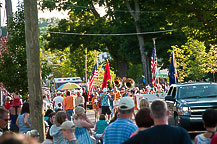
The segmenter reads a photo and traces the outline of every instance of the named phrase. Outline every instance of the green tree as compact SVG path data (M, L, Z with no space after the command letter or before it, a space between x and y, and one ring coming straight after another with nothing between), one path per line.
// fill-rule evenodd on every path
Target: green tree
M4 85L9 92L13 92L21 94L24 98L27 96L28 90L27 70L26 53L25 35L24 14L24 8L22 3L18 4L18 9L10 20L10 24L8 28L8 31L10 34L6 49L2 49L1 56L0 67L0 80Z

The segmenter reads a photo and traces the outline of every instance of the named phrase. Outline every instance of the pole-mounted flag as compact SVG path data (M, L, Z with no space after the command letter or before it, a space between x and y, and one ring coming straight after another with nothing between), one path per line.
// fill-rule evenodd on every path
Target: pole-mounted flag
M110 71L109 67L109 63L107 60L105 71L102 85L102 89L105 88L107 88L107 82L110 78L111 79Z
M174 50L173 50L172 54L171 61L169 69L169 73L168 76L169 74L169 79L170 85L173 84L178 83L178 74L177 73L175 61Z
M152 78L152 85L155 86L156 86L157 74L157 57L156 52L155 39L157 38L153 38L153 42L154 46L152 50L151 63Z
M95 78L98 79L98 75L97 64L95 64L92 72L89 78L87 84L89 93L90 92L92 92L93 88L93 81Z

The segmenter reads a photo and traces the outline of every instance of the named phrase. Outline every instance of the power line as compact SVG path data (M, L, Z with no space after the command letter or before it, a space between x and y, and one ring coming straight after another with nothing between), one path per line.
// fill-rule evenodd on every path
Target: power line
M177 29L173 29L171 30L157 31L152 32L148 32L134 33L125 33L111 34L94 34L80 33L74 33L60 32L49 32L55 34L69 35L73 35L88 36L123 36L138 35L145 35L150 34L163 33L175 31Z

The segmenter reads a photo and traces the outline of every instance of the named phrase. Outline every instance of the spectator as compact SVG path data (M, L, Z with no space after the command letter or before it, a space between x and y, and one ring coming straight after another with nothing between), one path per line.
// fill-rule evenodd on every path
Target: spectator
M55 118L56 112L53 112L49 114L49 119L47 121L48 126L49 124L49 128L51 128L51 127L54 123L55 122Z
M31 130L26 133L27 136L29 136L39 142L40 138L40 135L38 131L34 129L35 130Z
M106 115L107 113L108 119L109 121L110 119L110 117L111 111L109 107L109 103L108 99L112 99L107 92L107 88L104 88L103 91L104 92L100 94L100 98L102 102L101 101L102 110L102 114Z
M7 131L8 129L9 114L9 111L4 108L5 107L0 107L0 131L3 132Z
M217 111L213 109L207 109L203 114L202 116L203 120L204 127L206 128L206 132L198 135L195 138L195 144L210 144L212 138L215 134L216 133L217 119Z
M10 126L10 130L14 132L18 132L19 130L18 126L16 124L17 118L21 111L21 101L19 97L17 96L15 96L13 102L12 101L12 106L9 110L10 114L10 118L11 122Z
M22 108L21 111L21 112L18 116L16 123L19 128L19 133L27 133L25 132L30 131L30 125L31 127L30 120L29 113L30 115L29 107L29 103L24 103Z
M53 112L53 110L52 109L48 109L45 114L44 116L44 120L47 121L49 120L49 114Z
M92 144L92 139L91 141L90 135L88 131L89 128L93 128L94 126L94 124L88 119L86 115L85 110L83 107L77 106L79 107L76 107L74 116L75 120L74 119L75 127L75 135L77 139L80 144Z
M76 108L77 106L81 106L84 107L84 101L85 103L84 98L85 97L81 96L80 92L77 92L77 97L75 101Z
M46 139L45 140L42 144L53 144L53 138L54 137L50 136L50 129L49 129L46 135Z
M140 131L146 130L147 129L154 125L154 121L153 120L150 116L150 109L146 107L147 108L143 108L138 111L135 117L135 120L138 127L139 127L137 131L132 134L131 137L135 135Z
M119 104L118 108L119 112L119 116L118 119L107 127L104 134L104 142L107 144L120 144L130 138L131 134L137 130L139 128L129 119L131 119L134 111L134 101L129 97L123 97L125 98L121 98Z
M217 134L215 134L211 140L210 144L217 144Z
M66 121L62 123L60 127L61 127L60 130L62 133L62 134L64 137L68 142L68 144L76 144L76 138L74 134L75 130L75 126L73 122L71 121Z
M50 132L50 136L54 137L53 138L53 144L66 144L67 142L63 136L61 131L59 131L61 127L60 126L65 120L66 122L66 113L62 111L60 111L56 113L54 125L51 126L49 134Z
M47 99L47 98L44 94L43 99L43 108L46 113L47 110L47 104L48 106Z
M167 108L167 103L161 100L155 100L151 105L151 117L153 118L155 125L155 126L144 131L140 132L136 135L124 143L125 144L133 144L131 143L142 144L144 143L149 144L192 144L190 137L186 130L180 127L170 126L168 125L169 111Z
M9 110L11 107L11 103L10 102L11 98L8 96L6 96L5 101L5 106L4 104L5 109Z
M63 111L66 111L67 116L69 121L71 121L71 118L74 112L73 111L74 107L73 96L71 96L69 91L67 91L66 96L63 101Z
M88 101L88 94L85 87L82 88L83 93L82 97L83 95L85 101L84 103L84 107L86 111L87 105L86 105Z
M109 123L110 124L117 120L117 119L119 116L118 112L117 110L114 116Z
M108 124L105 118L105 115L101 114L98 122L96 122L95 131L96 132L95 137L98 141L99 140L103 133L105 129L108 125Z
M141 99L139 105L140 109L145 108L149 108L149 103L146 99L142 99L142 101Z
M57 109L62 109L62 105L64 98L61 96L61 92L59 91L58 90L57 95L53 100L53 102L54 110L57 111Z

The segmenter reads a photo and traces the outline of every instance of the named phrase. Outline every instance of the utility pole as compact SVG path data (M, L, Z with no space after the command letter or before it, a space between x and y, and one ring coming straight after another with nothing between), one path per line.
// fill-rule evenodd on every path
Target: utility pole
M9 20L12 15L12 4L11 0L5 0L6 13L7 17L7 26L9 26L8 23Z
M24 0L24 6L25 26L25 32L26 44L27 64L28 84L28 88L30 103L30 111L31 129L35 129L39 131L40 135L40 139L41 143L43 141L45 137L44 124L44 118L42 112L43 112L42 97L42 91L41 89L42 85L41 80L40 59L39 37L38 22L38 20L37 0Z

